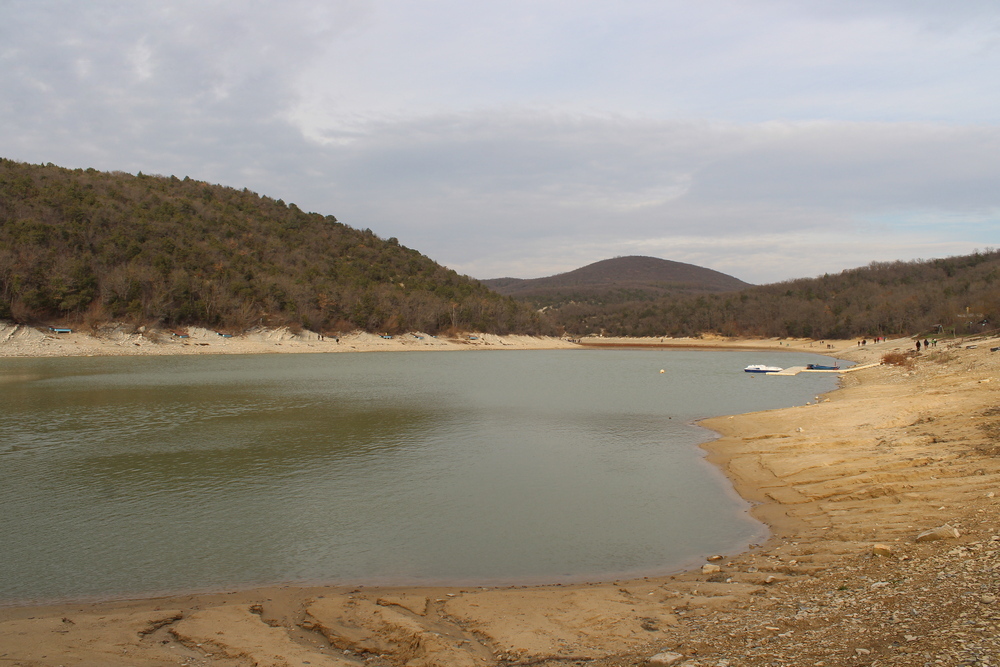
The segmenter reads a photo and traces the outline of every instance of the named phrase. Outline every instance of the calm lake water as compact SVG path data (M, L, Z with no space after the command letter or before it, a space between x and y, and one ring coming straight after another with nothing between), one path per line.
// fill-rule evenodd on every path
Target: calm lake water
M665 572L689 565L709 553L737 550L765 534L719 472L705 462L697 445L713 435L689 423L698 418L800 404L836 387L833 374L763 377L741 372L750 362L787 366L826 361L823 357L793 353L726 351L507 351L0 360L0 602L122 596L291 582L434 583L552 582Z

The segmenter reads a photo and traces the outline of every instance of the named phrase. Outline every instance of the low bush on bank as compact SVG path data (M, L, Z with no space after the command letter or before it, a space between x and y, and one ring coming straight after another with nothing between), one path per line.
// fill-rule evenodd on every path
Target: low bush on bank
M906 354L899 352L890 352L883 355L881 361L882 365L891 365L905 367L911 367L913 364L913 359Z
M941 352L935 352L930 355L929 360L939 364L946 364L956 359L956 355L950 351L943 351Z

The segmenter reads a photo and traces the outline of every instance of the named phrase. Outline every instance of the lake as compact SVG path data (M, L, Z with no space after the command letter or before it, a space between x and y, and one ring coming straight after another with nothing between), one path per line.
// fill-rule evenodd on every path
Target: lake
M3 603L143 595L288 583L531 583L589 580L668 572L696 564L708 553L738 551L767 534L718 470L706 463L698 444L714 436L691 422L700 418L802 404L837 386L834 374L765 377L741 372L750 363L789 366L830 361L817 355L750 351L566 351L408 352L349 354L1 359L2 421L0 428L0 599Z

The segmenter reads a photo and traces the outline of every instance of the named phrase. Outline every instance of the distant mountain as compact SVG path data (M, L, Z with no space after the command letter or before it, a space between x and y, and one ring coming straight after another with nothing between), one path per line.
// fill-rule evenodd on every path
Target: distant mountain
M555 305L571 301L583 301L608 303L652 299L671 294L688 294L738 291L751 285L727 274L690 264L644 256L627 256L600 261L566 273L534 279L500 278L480 281L496 292L538 305Z

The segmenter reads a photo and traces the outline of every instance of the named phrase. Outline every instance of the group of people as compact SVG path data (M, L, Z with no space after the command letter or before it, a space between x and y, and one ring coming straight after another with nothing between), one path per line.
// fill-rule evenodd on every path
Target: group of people
M916 345L916 351L919 352L923 349L925 350L937 346L937 339L923 339L923 341L917 338ZM873 344L887 341L885 336L877 336L872 339ZM862 346L866 346L868 342L867 338L858 341L857 345L860 347Z
M875 336L872 341L874 345L881 342L885 342L886 337L882 336ZM868 341L867 339L863 339L858 342L858 346L866 346Z

